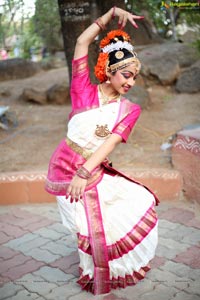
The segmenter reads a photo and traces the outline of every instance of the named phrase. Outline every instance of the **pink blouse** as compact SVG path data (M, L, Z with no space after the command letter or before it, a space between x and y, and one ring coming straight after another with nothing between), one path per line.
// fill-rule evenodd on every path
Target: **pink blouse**
M97 87L99 87L95 84L92 84L90 78L88 62L88 57L87 55L83 57L72 61L72 79L70 92L71 96L72 107L72 111L69 116L69 118L78 113L86 110L94 108L99 107L99 101ZM117 124L116 123L114 127L111 132L117 134L122 137L122 142L126 142L130 133L136 122L141 112L141 109L139 105L131 102L126 98L122 98L121 101L119 116Z

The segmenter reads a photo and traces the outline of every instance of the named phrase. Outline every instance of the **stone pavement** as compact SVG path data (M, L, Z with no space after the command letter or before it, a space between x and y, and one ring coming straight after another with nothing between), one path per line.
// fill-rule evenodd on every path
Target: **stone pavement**
M152 262L152 270L148 273L146 278L135 286L114 290L108 295L94 296L89 293L82 291L76 281L78 274L78 258L76 244L61 223L56 203L44 204L0 206L0 299L19 300L35 299L40 300L90 300L94 299L105 300L180 300L200 300L200 219L196 219L192 206L187 202L162 202L157 209L159 220L159 243L155 258Z

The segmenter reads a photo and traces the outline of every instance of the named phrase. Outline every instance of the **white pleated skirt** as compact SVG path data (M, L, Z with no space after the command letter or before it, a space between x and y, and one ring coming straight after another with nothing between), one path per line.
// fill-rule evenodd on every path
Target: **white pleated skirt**
M97 189L100 205L106 242L106 245L110 252L109 267L109 275L111 281L117 278L125 278L130 275L132 276L147 266L154 256L158 240L157 227L158 223L154 207L155 205L155 199L152 193L142 186L118 175L112 176L104 174L101 182L97 184ZM76 240L77 234L89 239L89 235L88 224L83 200L74 203L70 203L70 199L67 199L63 196L57 196L57 201L63 225L71 232L72 235ZM78 247L80 259L80 268L82 271L82 275L89 276L90 279L94 278L94 264L92 254ZM119 254L116 255L116 249Z

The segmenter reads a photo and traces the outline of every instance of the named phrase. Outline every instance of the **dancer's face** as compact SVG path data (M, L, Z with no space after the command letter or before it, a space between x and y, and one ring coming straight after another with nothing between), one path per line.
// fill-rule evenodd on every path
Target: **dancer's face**
M135 85L135 81L138 74L138 70L133 63L131 65L119 70L115 73L111 75L110 80L112 86L114 90L123 95L124 94L125 94Z

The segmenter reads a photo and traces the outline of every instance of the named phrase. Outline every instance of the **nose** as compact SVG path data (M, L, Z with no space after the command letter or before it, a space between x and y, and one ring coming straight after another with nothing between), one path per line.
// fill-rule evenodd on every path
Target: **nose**
M134 77L130 77L127 82L130 87L134 86L135 85L135 81Z

